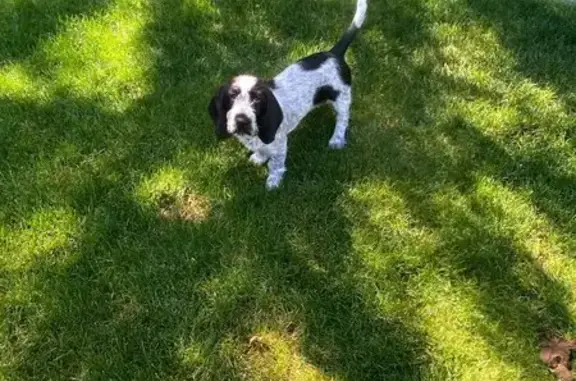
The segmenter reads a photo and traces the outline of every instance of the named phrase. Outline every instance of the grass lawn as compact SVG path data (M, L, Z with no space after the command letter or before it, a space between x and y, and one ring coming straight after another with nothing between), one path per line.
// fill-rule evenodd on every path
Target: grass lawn
M329 109L319 109L309 116L290 142L287 176L280 190L269 193L264 189L265 169L251 166L237 141L216 143L206 106L221 81L243 70L270 77L296 58L332 46L352 19L354 0L1 0L0 5L0 380L138 381L233 380L357 381L362 380L553 380L538 358L538 339L547 332L576 337L576 7L554 0L372 0L366 27L348 55L356 79L349 147L339 153L326 148L335 121Z

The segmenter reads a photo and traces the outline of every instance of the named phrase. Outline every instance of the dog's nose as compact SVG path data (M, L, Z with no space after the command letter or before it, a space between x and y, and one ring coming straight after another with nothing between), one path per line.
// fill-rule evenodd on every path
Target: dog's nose
M243 133L249 133L249 128L251 124L251 121L246 114L237 114L235 118L235 122L238 132Z

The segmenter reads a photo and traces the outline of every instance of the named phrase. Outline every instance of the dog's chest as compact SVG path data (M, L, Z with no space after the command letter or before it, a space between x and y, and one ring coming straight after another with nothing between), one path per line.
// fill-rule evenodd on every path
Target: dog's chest
M263 142L256 136L240 135L235 135L235 136L238 140L242 144L249 150L253 152L255 152L265 146Z

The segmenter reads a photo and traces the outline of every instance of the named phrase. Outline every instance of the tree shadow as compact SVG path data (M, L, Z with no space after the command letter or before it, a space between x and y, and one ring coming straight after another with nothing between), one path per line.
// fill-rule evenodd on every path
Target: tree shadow
M441 84L425 80L432 75L432 64L416 64L410 51L419 45L434 44L427 32L425 15L419 1L374 3L374 31L391 37L384 51L392 56L387 67L390 89L379 99L392 109L390 123L409 128L386 128L375 134L373 103L365 101L376 78L378 49L360 41L354 59L358 69L358 108L364 114L354 122L371 130L372 142L362 141L354 130L350 149L333 153L325 148L334 121L325 110L314 113L291 141L288 176L281 191L265 193L262 170L242 163L200 177L190 170L187 180L197 191L227 196L212 203L212 216L197 223L162 218L156 209L138 202L133 193L141 178L168 164L186 147L204 152L215 148L206 106L219 81L248 67L267 76L289 52L289 46L275 43L253 21L262 16L282 41L311 40L322 32L315 15L301 21L305 32L281 18L291 10L284 2L275 2L258 16L241 1L220 3L221 16L197 10L178 0L154 4L154 22L147 27L146 38L157 53L154 92L123 113L108 113L89 101L65 94L43 106L3 99L0 108L16 118L19 126L6 136L14 150L4 150L13 182L1 196L19 198L14 202L35 209L54 204L72 207L82 222L82 234L73 245L76 257L68 266L55 268L41 258L24 274L2 274L12 285L20 275L31 284L31 300L4 306L4 330L11 332L10 349L21 356L5 373L13 379L170 379L243 379L246 365L239 360L255 330L286 315L299 327L304 357L327 374L350 380L397 379L423 379L433 360L427 356L428 340L414 319L384 315L364 293L359 276L364 266L355 254L351 236L353 225L338 204L342 196L354 182L367 179L391 180L420 224L438 232L441 240L434 266L446 269L456 284L473 281L477 284L478 307L492 322L502 322L497 331L478 330L506 360L534 370L531 356L520 356L495 336L509 336L530 354L540 331L572 329L573 324L563 301L567 291L506 234L492 230L490 214L482 211L482 202L475 209L453 212L455 232L452 236L430 194L447 186L466 196L475 184L474 172L486 173L512 187L534 188L534 182L565 194L574 182L570 177L566 188L550 185L549 178L566 181L548 165L524 172L522 160L543 162L550 158L515 157L464 121L456 119L439 130L425 127L432 114L429 104ZM38 179L36 161L60 159L62 142L77 147L79 161L104 151L102 162L59 186ZM533 201L545 211L549 201L560 211L575 207L568 198L535 192ZM245 155L231 142L221 147L235 163ZM8 206L1 216L6 221L20 221L26 210L12 213ZM36 192L17 191L24 183L46 192L41 200ZM124 126L119 130L96 133L104 125ZM406 278L402 273L393 279L405 288ZM299 6L317 8L318 2L298 2ZM26 343L17 340L22 331L30 334ZM382 152L377 163L372 153ZM333 35L343 27L335 24ZM399 291L397 299L407 298Z
M223 184L235 196L219 206L211 218L198 224L162 219L154 209L144 208L118 184L95 176L88 183L70 190L71 203L83 217L83 236L75 245L77 259L65 269L55 269L41 259L29 271L35 278L34 308L12 304L6 310L8 330L29 330L35 333L36 341L12 344L22 359L7 374L15 379L43 379L83 377L87 379L127 378L136 377L143 380L170 377L209 379L240 379L245 364L233 362L239 354L226 352L226 343L230 340L249 350L248 339L256 327L275 317L276 310L294 317L294 323L303 330L302 343L304 353L321 371L350 379L373 379L387 373L390 379L420 379L428 363L424 334L416 329L414 323L383 317L374 306L363 299L354 275L359 268L352 253L349 223L336 205L345 179L337 174L321 188L314 188L313 182L297 191L266 192L260 181L257 188L245 187L250 168L236 167L229 170ZM86 209L86 196L98 188L100 197L92 198L93 209ZM191 345L198 351L190 361L184 350Z
M472 16L489 25L499 34L502 44L512 52L516 60L515 70L536 83L553 90L563 104L568 116L576 119L576 106L574 92L576 84L573 73L576 69L576 63L573 58L576 53L576 7L559 1L548 1L524 0L508 4L490 0L467 0ZM574 174L563 166L564 155L557 149L546 149L540 147L528 152L513 154L512 160L504 160L497 175L513 187L533 190L532 199L537 208L548 216L558 227L571 234L575 232L576 227L573 220L576 210L576 196L573 191L576 181ZM553 134L574 146L574 128L569 125L565 127L542 125L521 125L507 138L510 142L535 135L540 130L554 129ZM530 110L522 110L523 114L530 115L538 111Z
M85 16L103 8L108 4L108 0L87 0L83 1L49 0L32 1L28 0L21 0L17 1L10 1L0 5L0 52L0 64L10 61L23 59L35 51L39 41L45 39L57 32L59 26L64 18Z
M241 379L246 364L239 363L237 351L226 346L231 339L247 350L249 337L260 324L278 317L279 311L295 316L297 326L302 327L303 353L324 372L351 379L373 379L390 372L390 379L419 379L427 364L425 335L408 321L382 317L357 288L349 225L336 204L350 173L342 158L332 161L340 170L327 177L302 155L293 157L293 184L277 194L266 193L255 168L236 166L222 177L222 186L232 197L223 202L215 202L212 218L199 223L170 221L135 200L133 190L142 176L169 162L184 146L208 151L214 144L205 107L211 94L198 97L198 88L215 88L218 81L247 65L264 73L271 71L270 62L244 56L245 46L231 42L244 41L266 57L286 56L287 50L256 36L257 28L243 28L252 15L248 9L232 14L242 25L218 31L218 17L187 8L177 0L154 5L155 18L146 35L158 55L154 92L122 113L107 112L90 99L79 99L64 92L45 104L3 99L0 106L15 122L8 131L5 167L10 173L12 185L1 188L7 197L17 196L10 205L22 204L27 210L5 208L1 217L16 229L26 212L49 206L70 206L81 222L82 235L73 240L74 256L66 266L54 267L49 260L59 253L43 253L22 273L5 274L11 283L27 280L32 299L4 306L4 330L10 333L9 350L19 356L5 371L12 379L155 379L169 377L197 379ZM66 181L38 175L38 163L64 161L66 165L80 165L92 155L101 155L97 165L83 168ZM335 153L317 149L311 155L321 162L336 157ZM301 133L293 151L301 150L311 137ZM22 184L28 184L34 191L17 193ZM187 179L202 189L202 179ZM75 157L64 157L68 147ZM314 168L313 172L299 171L302 167ZM26 342L18 340L26 331ZM205 181L215 183L218 176ZM310 130L312 136L322 130Z
M517 61L517 70L537 83L547 86L552 85L562 96L573 114L576 110L576 105L573 90L576 85L573 73L576 69L576 64L573 58L576 53L576 9L571 4L553 1L523 0L508 4L495 0L467 0L467 4L472 11L474 17L489 24L493 29L499 33L502 44L513 52Z
M524 377L528 378L543 371L537 360L536 350L541 339L547 335L563 334L574 329L574 321L564 302L571 297L571 290L565 285L550 277L534 256L523 248L506 232L500 232L490 221L494 219L493 211L487 212L486 200L473 200L479 204L473 206L473 210L455 212L453 218L459 227L458 232L471 232L466 235L453 234L455 230L446 229L446 234L438 251L438 267L450 268L453 279L464 284L472 280L477 288L477 305L479 310L495 324L496 329L481 318L476 318L477 329L487 342L497 350L506 362L520 364ZM512 342L501 341L502 335L511 338ZM518 356L519 352L531 355Z
M467 122L458 117L436 128L389 129L374 143L382 152L380 165L374 171L362 172L362 166L354 169L355 176L361 178L386 179L402 197L415 220L438 236L438 245L430 257L423 260L433 263L439 274L446 276L456 285L474 285L475 302L482 315L476 323L477 332L508 362L520 365L526 378L542 372L537 360L538 340L549 334L566 334L574 330L574 320L566 305L571 296L571 290L562 282L549 276L542 263L517 240L502 219L507 214L487 196L479 197L476 191L479 178L494 179L510 190L529 191L529 198L537 210L547 216L552 222L557 221L555 211L566 210L567 215L572 213L575 203L565 200L569 189L576 185L574 180L552 170L549 157L515 156ZM433 195L450 194L455 200L440 202ZM539 163L539 166L527 166L526 162ZM465 207L458 200L458 196L465 200ZM530 355L519 356L518 352ZM507 336L511 341L501 339Z
M249 220L273 221L268 217L274 215L273 224L263 224L251 227L249 250L255 253L254 267L258 279L269 279L268 292L277 296L280 310L289 311L303 331L300 337L305 357L329 375L337 375L346 379L380 379L384 373L391 380L421 380L431 360L426 355L426 336L417 326L416 322L382 314L375 302L367 300L361 289L362 282L358 275L364 266L354 252L351 240L351 225L338 204L351 174L346 163L350 157L324 149L310 150L300 145L323 140L316 137L324 132L310 128L301 131L292 144L292 152L306 152L306 156L294 155L291 160L291 171L282 190L271 194L264 192L262 180L255 169L241 165L231 169L224 183L239 193L233 201L234 208L248 214L257 213L258 217ZM310 168L310 162L331 163L331 169ZM256 188L246 187L246 179L255 178ZM317 113L310 122L323 119L324 115Z

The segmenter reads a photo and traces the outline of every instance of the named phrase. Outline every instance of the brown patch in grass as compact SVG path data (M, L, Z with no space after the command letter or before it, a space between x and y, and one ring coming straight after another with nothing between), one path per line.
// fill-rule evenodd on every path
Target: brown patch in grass
M159 199L159 213L162 218L169 220L180 220L194 222L200 222L205 220L209 217L211 210L211 204L209 199L197 193L188 190L177 196L165 194L161 195Z
M319 369L312 364L310 364L302 354L299 345L298 336L293 328L291 333L283 332L266 332L260 333L251 337L248 344L248 351L246 357L246 363L251 380L299 381L329 381L334 379L326 375Z

